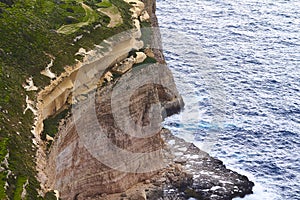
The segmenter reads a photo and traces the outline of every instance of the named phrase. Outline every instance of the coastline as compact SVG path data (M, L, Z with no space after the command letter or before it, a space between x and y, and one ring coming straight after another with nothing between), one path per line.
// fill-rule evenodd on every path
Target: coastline
M32 140L35 150L35 160L37 176L41 189L37 189L41 197L48 193L53 193L57 199L129 199L133 200L160 199L180 199L185 200L190 198L203 199L230 199L252 193L253 182L249 181L247 177L227 169L220 160L215 159L195 146L173 135L167 130L160 126L161 120L180 111L184 105L182 98L178 92L171 72L165 64L157 18L155 14L156 4L154 0L133 1L125 1L133 6L131 10L134 29L126 33L104 41L94 49L88 52L84 49L79 49L77 53L84 57L82 62L78 61L76 65L64 67L64 72L57 76L49 70L53 63L53 58L41 74L53 79L50 84L34 95L36 100L30 100L26 94L26 107L24 113L29 109L33 112L34 123L31 130L33 136ZM138 160L137 164L132 160L126 160L117 167L110 166L97 157L98 152L110 150L110 146L92 135L93 131L100 134L105 133L115 146L136 153L133 158ZM53 137L46 132L43 140L42 135L44 127L44 121L50 116L55 116L67 107L72 107L72 113L59 119L58 133ZM135 137L148 130L138 127L131 128L128 133L117 126L118 122L126 124L129 119L137 124L148 125L155 133L150 137ZM147 47L141 38L145 36L141 27L146 23L151 24L150 42ZM30 78L24 87L25 91L34 91L38 89ZM22 186L22 193L21 198L25 198L27 194L26 187L30 184L27 179ZM90 109L88 102L92 95L92 112L81 116L85 108ZM77 129L80 124L82 129L87 129L89 135L84 135ZM108 161L119 157L108 151ZM94 118L102 126L100 131L95 129ZM146 171L142 169L152 165L157 168ZM141 153L150 153L140 160ZM126 89L131 87L137 90L133 92ZM124 104L123 99L128 99L129 104ZM117 170L121 165L127 170ZM145 85L139 86L143 81L148 81ZM125 119L128 109L130 116ZM157 154L149 154L156 151L158 150ZM159 164L166 164L162 168ZM125 80L124 84L117 86ZM118 87L122 88L116 93ZM128 172L128 166L132 167Z
M246 194L252 193L252 189L253 183L249 181L246 177L233 173L235 179L242 183L242 184L233 183L229 181L230 177L228 176L226 180L220 182L220 179L211 179L206 177L208 185L200 184L205 178L196 174L199 169L204 168L198 163L202 163L203 159L208 161L215 164L210 165L211 170L214 167L222 170L223 175L227 173L227 170L231 175L232 171L226 169L220 161L212 158L207 154L197 149L187 151L193 155L191 156L200 159L199 161L192 170L185 167L185 166L195 162L194 160L181 160L182 158L178 157L177 159L172 157L177 154L182 155L186 154L186 152L181 152L177 149L172 153L170 166L163 175L161 174L154 176L155 178L150 181L144 180L144 183L149 186L137 186L140 192L142 187L146 190L150 191L150 193L145 193L147 199L156 199L158 198L157 194L161 194L159 198L174 199L172 198L187 199L191 197L201 199L216 199L220 198L230 199L238 196L242 197ZM175 181L167 175L166 181L159 181L171 171L175 168L180 168L179 176ZM109 195L105 192L99 196L94 197L94 199L116 199L118 195L122 197L125 193ZM187 149L192 144L186 143L178 138L170 135L170 133L165 132L168 138L178 141L181 143L183 149ZM46 191L50 189L56 191L60 190L55 185L53 181L43 180L47 187ZM164 58L160 47L154 50L155 57L162 62L164 62ZM160 35L158 30L152 41L152 42L161 46ZM154 25L158 25L154 10L151 10L151 24ZM42 167L43 170L39 170L42 172L48 171L48 177L52 174L48 168L46 171L46 167ZM131 192L127 195L125 191L126 196L134 196L137 194ZM199 151L206 156L201 156L198 158ZM150 4L148 8L152 9L156 7ZM165 143L168 144L171 139L165 139ZM77 70L85 64L79 63L80 67L76 68ZM166 188L173 192L165 192ZM124 53L133 48L129 47ZM84 60L93 60L93 58L88 58ZM172 148L173 144L165 149ZM90 53L90 55L97 55L94 53ZM47 161L45 162L38 162L41 163L49 163ZM136 191L136 186L132 186ZM223 187L225 191L220 191ZM221 187L217 185L221 183ZM197 178L192 178L196 175ZM214 160L213 163L210 159ZM136 31L140 33L140 30ZM93 61L89 62L93 64ZM48 91L54 91L52 89ZM45 92L41 92L42 95ZM40 177L46 177L44 175ZM227 182L227 185L223 184ZM216 173L212 171L211 173ZM151 2L155 5L155 3Z

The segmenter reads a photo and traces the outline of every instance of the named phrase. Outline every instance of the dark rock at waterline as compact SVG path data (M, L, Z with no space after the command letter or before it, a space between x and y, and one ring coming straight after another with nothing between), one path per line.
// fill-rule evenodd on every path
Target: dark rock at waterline
M253 194L252 190L254 183L245 176L226 168L223 162L210 156L209 154L201 150L193 144L185 141L171 134L168 130L164 130L164 134L162 135L168 145L168 149L173 156L173 160L177 165L182 167L181 171L187 174L185 176L193 177L188 181L180 176L179 175L180 180L177 180L177 183L181 181L180 187L171 180L169 184L164 185L164 195L159 199L187 199L191 197L196 199L211 200L225 200L237 197L243 197L248 194Z
M250 181L247 177L231 170L227 169L225 165L219 160L212 157L207 153L201 150L193 144L185 141L171 134L169 130L165 129L162 132L162 136L166 144L165 149L169 158L170 163L168 167L161 170L149 180L147 180L134 186L123 193L109 195L104 198L96 198L94 199L112 200L116 199L131 200L135 199L150 200L187 200L191 198L202 200L230 200L236 197L243 197L248 194L251 194L254 183Z

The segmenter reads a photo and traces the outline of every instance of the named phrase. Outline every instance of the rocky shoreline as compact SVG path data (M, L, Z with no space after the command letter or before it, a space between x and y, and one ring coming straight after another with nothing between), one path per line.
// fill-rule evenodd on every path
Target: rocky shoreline
M176 89L172 75L168 67L157 63L143 67L137 67L104 86L99 88L73 108L72 116L62 125L49 152L47 166L48 188L59 191L61 199L105 199L109 200L120 199L134 200L159 199L187 199L191 198L212 200L231 199L235 197L243 197L247 194L251 194L254 184L246 177L226 168L222 161L214 158L194 145L175 136L159 125L164 118L180 111L183 107L182 100ZM147 124L150 124L150 129L153 133L149 136L145 135ZM134 122L134 124L129 124L126 122ZM162 84L157 86L156 82Z
M138 200L177 199L182 200L192 198L218 200L244 196L252 193L253 183L244 176L227 169L221 161L213 158L192 144L172 135L168 130L161 128L160 124L164 118L180 111L183 107L182 99L176 88L171 72L165 64L158 28L153 28L150 48L156 63L136 66L132 63L123 69L121 63L137 60L139 56L133 57L129 55L132 48L136 50L135 54L145 54L141 50L143 46L139 40L141 33L139 22L136 18L136 30L125 35L118 40L106 41L110 46L110 52L106 54L100 54L96 51L90 51L91 56L86 58L86 63L71 69L52 87L42 98L44 104L39 104L40 119L35 128L36 132L42 132L42 119L57 112L66 104L72 104L72 115L62 123L54 139L48 152L42 152L38 164L38 168L41 173L39 178L43 190L58 192L61 199L103 199L112 200L117 199ZM152 27L157 27L158 23L155 14L155 0L145 0L141 2L136 0L134 13L139 17L144 9L150 14L149 19ZM149 137L144 135L149 128L154 133ZM118 76L112 74L122 68ZM128 125L127 121L134 122L132 126ZM146 58L146 54L143 61L134 63L141 64ZM120 154L115 152L121 148ZM155 168L149 170L149 165Z
M162 133L165 143L165 148L170 160L168 167L160 171L151 178L137 184L124 192L110 195L102 194L89 199L110 200L187 200L192 198L202 200L230 200L236 197L244 197L245 195L252 194L252 189L255 184L246 177L226 168L226 166L219 160L214 158L191 143L186 142L182 139L175 136L167 129L163 129Z

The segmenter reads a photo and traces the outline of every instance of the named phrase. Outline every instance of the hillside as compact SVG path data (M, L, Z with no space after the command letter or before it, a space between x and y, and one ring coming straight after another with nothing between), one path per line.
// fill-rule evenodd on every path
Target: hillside
M0 199L5 199L7 195L11 199L21 199L23 187L27 180L29 184L26 184L27 195L28 199L36 199L38 194L36 189L40 187L36 179L35 159L36 149L32 142L33 136L31 131L34 120L34 115L29 109L24 113L26 106L26 95L33 101L38 92L50 83L51 78L40 74L53 59L53 65L51 68L51 72L58 76L63 71L65 66L71 66L75 64L77 60L82 60L83 56L74 54L81 48L88 50L94 49L94 45L115 34L131 28L130 12L128 12L130 5L121 0L113 0L111 4L94 0L87 1L53 0L38 0L34 1L28 0L24 1L18 0L0 0L0 7L0 99L0 146L1 177L0 182ZM113 27L107 27L110 21L110 17L96 10L100 8L107 9L112 6L118 7L122 18L122 22ZM26 91L23 86L26 85L29 78L32 78L34 84L39 87L37 91Z

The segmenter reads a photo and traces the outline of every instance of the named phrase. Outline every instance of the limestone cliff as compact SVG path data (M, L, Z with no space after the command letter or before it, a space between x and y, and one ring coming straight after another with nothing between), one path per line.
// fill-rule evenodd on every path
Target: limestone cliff
M141 138L130 135L119 128L113 116L113 112L125 116L121 113L129 107L121 106L129 92L122 88L118 94L112 94L116 89L114 84L110 84L105 87L98 89L95 94L94 104L87 100L73 109L79 109L85 106L85 110L73 111L74 117L67 121L65 125L59 132L49 154L49 164L47 165L48 187L60 191L61 199L85 199L88 197L94 197L104 193L109 194L124 191L135 184L150 178L158 169L147 169L147 166L161 167L161 162L163 162L163 155L160 151L164 145L161 135L161 128L158 126L153 129L153 134L149 137ZM148 84L143 86L130 97L130 118L125 119L135 123L150 124L152 127L157 126L151 121L154 116L148 116L154 113L158 119L162 113L171 113L178 112L182 106L182 101L178 93L171 93L160 85L152 84ZM159 74L154 71L162 72L162 68L158 70L157 64L148 69L141 69L143 77L146 73L149 80L155 77L164 76L162 84L170 87L175 88L170 71L165 66L164 73ZM126 158L124 154L111 150L114 146L130 152L131 158ZM142 74L131 73L124 75L121 79L131 80ZM160 112L150 113L149 108L153 104L161 106ZM128 81L124 81L131 86L135 83ZM112 103L112 97L120 100ZM97 152L103 153L103 156L97 156ZM97 120L94 119L94 110L95 109ZM137 153L149 153L144 156ZM119 160L115 160L116 156L120 156ZM119 106L114 109L111 106ZM131 134L134 134L134 130L132 130ZM111 162L106 160L110 158ZM118 162L122 159L122 163Z
M180 111L183 107L182 99L178 93L171 72L164 63L159 33L159 29L152 29L150 49L158 62L153 64L145 63L139 66L128 65L123 66L138 58L131 56L129 52L133 49L139 50L143 47L138 45L139 30L126 34L126 37L115 38L107 43L111 44L110 50L103 54L95 51L92 56L87 56L88 62L73 70L58 83L43 98L43 116L49 116L62 108L68 101L73 104L71 115L65 120L55 138L47 155L46 164L42 170L45 174L44 185L45 189L58 191L61 199L186 199L193 197L200 199L229 199L251 193L252 183L245 177L226 169L222 163L188 143L187 143L171 135L159 125L164 118ZM155 14L155 1L149 0L144 0L144 5L137 1L133 1L132 5L137 5L134 20L141 20L140 16L145 10L150 16L151 26L158 26ZM174 140L178 149L172 148ZM211 173L211 176L202 175L203 170L207 174ZM117 77L112 74L115 72L120 72ZM49 97L51 103L45 103Z
M165 63L155 10L156 6L155 0L67 1L53 1L49 0L29 1L14 0L0 2L0 89L1 93L0 156L0 199L146 199L187 199L191 197L199 199L229 199L251 193L253 183L245 177L225 168L221 161L213 158L193 145L174 136L160 125L164 118L180 111L184 104L176 88L171 72Z
M123 34L105 42L111 45L109 49L105 54L99 50L87 57L87 62L70 70L53 84L52 89L47 90L41 95L43 100L40 109L44 118L53 114L59 110L67 103L72 92L72 102L73 106L72 117L68 118L55 137L46 160L46 164L41 170L46 173L43 182L45 189L59 191L61 199L83 199L94 197L98 195L122 192L136 184L149 178L163 167L163 150L164 143L160 135L162 130L160 124L163 118L180 111L183 106L182 100L176 89L172 75L166 65L154 64L137 67L115 79L111 78L105 86L99 85L99 79L103 81L101 74L107 74L106 71L112 71L118 63L128 56L129 51L133 49L139 50L143 46L138 46L136 34L139 30ZM106 163L103 159L96 158L93 152L102 151L107 151L106 158L113 159L116 154L108 149L113 148L105 142L99 141L97 146L92 144L99 131L98 135L104 134L111 143L119 148L135 153L132 159L138 159L124 166L131 169L118 169L120 163ZM113 112L126 117L124 113L129 108L129 117L124 119L130 121L137 125L151 127L151 137L135 137L134 134L143 130L130 129L129 133L119 127L116 123L116 117ZM164 63L161 47L160 37L158 29L152 29L150 51L154 50L154 56L157 61ZM153 25L157 25L155 13L155 1L145 1L145 12L150 13L150 19ZM124 83L134 89L134 93L124 87ZM92 134L83 136L82 129ZM153 110L151 105L159 106L159 110ZM141 84L138 79L143 79L145 85ZM96 123L93 115L95 111L97 116ZM146 169L150 165L156 167L153 169ZM140 153L148 153L144 158ZM131 164L138 161L137 165ZM130 101L126 104L125 99ZM82 106L86 109L81 111ZM129 162L128 159L122 162Z

